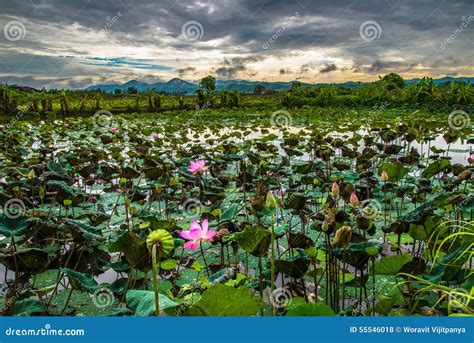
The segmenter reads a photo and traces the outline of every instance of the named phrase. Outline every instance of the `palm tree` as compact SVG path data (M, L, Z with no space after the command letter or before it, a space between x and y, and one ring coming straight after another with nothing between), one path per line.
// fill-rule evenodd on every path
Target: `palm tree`
M96 111L100 110L100 102L103 98L102 93L100 92L95 92L94 94L94 98L95 104L94 108Z
M43 89L39 95L39 98L41 106L41 114L44 114L49 111L52 110L51 101L51 96Z
M467 104L471 101L468 100L471 98L472 94L472 86L470 82L466 83L464 83L458 84L455 88L455 96L456 102Z
M196 93L196 103L199 110L205 106L205 95L203 90L199 88L195 93Z
M27 101L29 105L30 110L37 113L39 112L39 109L38 104L40 100L40 94L36 92L32 92L27 95Z
M220 103L221 107L225 107L229 106L230 102L230 96L228 92L224 90L220 92Z
M135 95L135 111L139 112L140 110L140 94L137 92Z
M148 112L154 112L155 108L154 107L154 89L150 90L148 90L147 89L146 94L148 101Z
M88 94L85 94L82 98L81 96L81 100L79 109L79 113L83 113L85 109L85 105L87 100Z
M154 96L154 107L156 112L159 112L161 108L161 96L160 94L156 94L156 96Z
M186 106L183 95L180 95L178 99L178 105L179 109L186 109Z
M70 96L68 91L65 91L63 90L59 93L60 109L61 114L66 115L64 114L69 114L70 110L69 105Z
M2 111L4 114L11 113L15 113L17 110L18 102L17 98L19 94L15 90L10 87L6 85L0 87L0 92L2 99Z

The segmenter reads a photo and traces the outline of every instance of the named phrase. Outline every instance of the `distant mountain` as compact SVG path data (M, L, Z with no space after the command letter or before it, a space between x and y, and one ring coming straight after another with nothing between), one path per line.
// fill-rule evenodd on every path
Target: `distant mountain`
M145 92L150 90L154 90L158 92L177 93L193 94L198 88L198 85L178 78L174 78L166 82L147 83L142 81L131 80L123 84L104 84L91 86L85 89L88 90L102 90L109 93L113 93L117 89L124 91L131 87L135 88L139 92Z
M133 86L139 92L145 92L150 90L154 90L158 92L192 94L194 94L199 87L197 82L189 82L178 78L174 78L166 82L147 83L142 81L135 80L131 80L123 84L106 84L89 86L86 90L101 90L109 93L113 93L117 89L124 91ZM256 85L261 85L267 89L274 91L281 91L291 89L293 81L289 82L274 82L238 80L216 80L216 86L217 90L221 90L238 91L242 93L253 93ZM449 83L453 81L460 82L470 82L474 85L474 78L470 77L445 77L433 80L437 84ZM348 88L356 88L365 82L349 81L336 84ZM312 84L306 83L302 83L302 87L317 88L326 85L322 83ZM415 79L406 80L407 84L415 83L421 80L415 77Z
M465 83L469 82L474 85L474 78L470 77L442 77L444 78L434 79L433 80L435 84L451 83L452 81ZM416 83L420 81L422 79L418 78L413 78L415 79L406 80L405 82L409 84L412 83Z

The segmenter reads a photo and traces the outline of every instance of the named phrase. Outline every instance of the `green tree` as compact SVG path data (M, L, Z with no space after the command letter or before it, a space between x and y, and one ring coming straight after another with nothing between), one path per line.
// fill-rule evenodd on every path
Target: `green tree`
M394 73L390 73L390 74L385 75L382 77L379 76L380 81L385 82L386 86L389 91L396 89L401 89L405 86L405 82L403 78L398 74Z
M302 86L301 82L297 81L295 81L291 83L291 92L297 92L301 90Z
M137 89L134 87L132 86L127 88L127 93L130 95L134 95L138 93Z
M66 115L64 114L69 114L70 110L69 106L70 96L69 91L66 91L62 90L59 94L60 110L61 114Z
M199 86L204 92L208 94L214 92L216 87L216 80L213 76L209 75L201 79Z
M266 89L267 88L260 84L257 84L254 89L254 94L258 95L262 95L261 94L265 93Z

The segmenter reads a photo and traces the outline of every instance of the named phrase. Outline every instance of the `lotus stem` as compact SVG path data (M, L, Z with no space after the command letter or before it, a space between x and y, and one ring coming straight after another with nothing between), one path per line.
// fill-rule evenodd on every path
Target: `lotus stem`
M206 260L205 257L202 246L202 243L199 244L200 248L201 255L203 259L207 273L208 278L210 275L210 271Z
M273 210L271 210L271 219L272 223L271 228L271 240L270 251L271 271L271 281L270 279L271 293L273 297L274 286L275 272L275 255L274 251L275 231L275 216ZM275 314L275 308L273 305L272 310L273 314Z
M160 257L158 252L157 251L157 243L154 243L152 249L152 257L153 279L154 295L155 303L155 314L156 316L160 316L160 311L159 296L158 292L159 282L158 278L159 270Z

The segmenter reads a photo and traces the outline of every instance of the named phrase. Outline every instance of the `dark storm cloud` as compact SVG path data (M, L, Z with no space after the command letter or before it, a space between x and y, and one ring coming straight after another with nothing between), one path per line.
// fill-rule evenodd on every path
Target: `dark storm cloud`
M94 71L94 65L87 65L85 70L76 63L69 63L50 56L66 55L64 51L92 59L91 52L75 45L65 38L60 51L36 28L40 25L48 25L58 31L77 29L78 33L85 32L103 32L119 46L156 49L158 56L162 48L176 50L182 58L190 52L196 52L206 57L215 50L222 55L243 55L242 60L230 57L222 61L212 61L209 67L220 77L234 77L241 74L249 75L258 74L258 70L249 70L248 64L253 63L248 56L279 57L287 56L295 51L303 51L311 49L334 50L332 57L341 57L354 63L353 72L376 73L399 68L406 71L417 65L429 66L442 65L443 57L458 56L456 65L472 67L474 22L467 26L457 38L442 51L439 45L458 28L464 18L474 14L474 3L470 0L385 0L317 0L239 0L193 1L159 0L82 1L48 0L16 1L0 0L1 7L0 23L3 27L8 21L20 19L26 23L26 39L13 43L0 36L0 53L6 57L1 62L16 75L53 75L68 66L72 68L74 73L83 72L82 76L94 76L103 72ZM364 41L359 34L361 24L368 21L377 21L381 30L380 38L371 41ZM197 21L202 27L202 37L196 41L189 41L182 36L182 26L188 21ZM45 66L35 58L18 74L19 63L12 60L13 56L20 53L32 55L49 55L44 57L52 66ZM331 60L300 63L302 73L306 73L323 65L318 73L328 73L335 70ZM116 55L107 66L127 70L140 68L140 64L123 63L124 56ZM178 75L192 74L195 67L184 64L174 70ZM277 66L275 74L284 75L279 70L294 69L294 65ZM265 50L262 45L275 37ZM398 56L386 56L389 52ZM104 68L104 63L96 68ZM157 63L154 68L160 70Z
M310 67L309 64L303 64L302 66L301 64L300 70L300 74L305 74L309 72L310 71Z
M153 35L157 28L163 28L171 37L180 38L183 23L191 20L198 21L203 27L203 41L229 36L231 40L224 44L238 49L261 50L261 45L284 24L286 20L298 12L299 16L294 22L295 26L287 29L283 35L289 39L278 40L274 45L279 48L291 46L295 43L302 47L314 45L323 46L346 43L352 39L358 40L358 30L361 23L368 20L375 20L379 22L383 31L393 25L402 25L417 31L425 31L455 24L464 15L474 8L472 2L464 1L425 0L417 1L390 1L371 0L367 1L345 0L325 1L305 0L294 2L279 0L255 0L186 1L162 0L158 2L141 0L107 1L82 1L38 0L39 7L28 1L18 2L2 0L2 11L5 16L21 16L32 20L47 21L60 25L70 25L77 23L84 27L96 30L102 30L118 12L122 15L107 31L116 36L128 35L124 40L154 43L159 37ZM172 45L182 46L188 44L178 38ZM323 22L310 20L314 17L325 18Z
M231 78L236 77L238 73L243 72L248 70L247 64L254 63L260 61L264 59L264 57L260 55L256 55L252 56L240 57L235 57L231 59L224 59L224 60L219 67L215 69L215 73L220 77L225 78ZM250 76L252 73L250 71Z
M195 72L196 68L194 67L188 67L184 68L180 68L176 70L181 78L182 77L189 75L187 74L193 74Z
M403 71L405 72L410 71L418 65L418 63L412 62L413 63L408 63L396 61L390 61L376 60L371 64L369 68L366 68L366 71L373 74L376 73L396 71Z
M227 78L231 78L235 77L238 72L241 72L246 70L246 67L242 65L237 65L239 66L227 67L220 67L215 70L217 76L227 79Z
M337 70L337 66L334 64L327 64L318 72L321 73L329 73L333 71Z
M78 89L85 88L93 83L94 79L88 77L84 78L39 78L32 76L18 76L10 75L8 76L0 76L0 83L7 84L22 86L26 86L31 87L36 89L49 88L65 88Z

